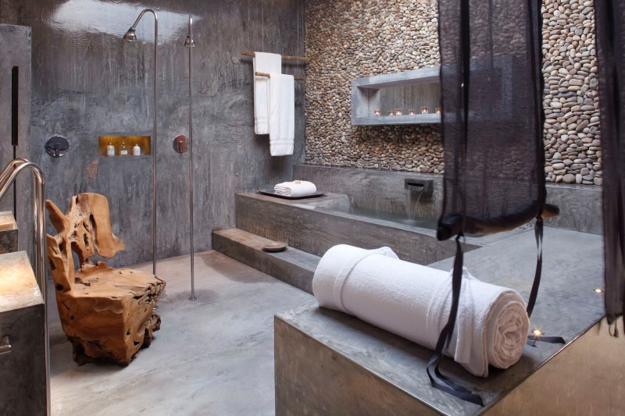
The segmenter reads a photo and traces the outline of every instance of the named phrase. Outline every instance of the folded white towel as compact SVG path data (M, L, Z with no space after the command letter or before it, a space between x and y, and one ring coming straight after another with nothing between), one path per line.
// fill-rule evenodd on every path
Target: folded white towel
M434 350L442 328L446 324L451 304L451 273L399 260L389 248L367 250L345 245L332 247L321 259L313 278L313 292L320 305L348 313L374 325L406 338ZM516 291L479 281L465 271L456 326L451 342L445 353L476 376L487 377L489 364L504 369L514 365L521 357L528 333L529 323L523 299Z
M296 181L280 183L274 186L274 192L279 195L291 197L302 197L311 195L317 193L317 188L315 184L307 181L295 180Z
M269 120L270 152L271 156L283 156L292 155L294 150L294 141L295 129L294 125L295 115L295 88L293 76L279 73L271 73L269 88L270 92Z
M265 135L270 133L269 124L269 107L270 103L269 88L270 78L255 76L254 89L255 133L259 135ZM282 57L278 54L255 52L255 57L253 61L253 73L259 72L268 73L280 73L282 70Z

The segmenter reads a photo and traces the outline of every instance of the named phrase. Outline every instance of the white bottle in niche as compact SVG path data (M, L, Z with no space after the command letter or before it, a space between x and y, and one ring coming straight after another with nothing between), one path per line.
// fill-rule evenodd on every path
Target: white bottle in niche
M106 153L107 157L114 157L115 155L115 147L110 141L106 147Z
M141 156L142 152L142 150L138 143L133 146L132 152L133 156Z
M120 149L120 153L119 151L120 156L127 156L128 154L128 148L126 146L125 142L122 142Z

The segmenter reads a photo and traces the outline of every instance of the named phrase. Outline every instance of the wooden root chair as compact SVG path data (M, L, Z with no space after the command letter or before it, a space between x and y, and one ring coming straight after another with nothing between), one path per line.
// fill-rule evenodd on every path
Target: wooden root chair
M58 308L64 332L73 345L74 359L79 365L92 361L107 361L128 366L140 349L148 347L160 325L160 318L155 312L157 300L166 286L164 281L150 274L129 269L114 269L101 262L95 263L90 260L95 255L110 259L124 249L124 243L112 233L108 200L105 196L93 193L84 193L73 197L67 214L63 213L54 203L48 200L46 204L51 220L58 234L54 236L47 235L48 256L55 285ZM76 271L73 253L77 255L79 266Z

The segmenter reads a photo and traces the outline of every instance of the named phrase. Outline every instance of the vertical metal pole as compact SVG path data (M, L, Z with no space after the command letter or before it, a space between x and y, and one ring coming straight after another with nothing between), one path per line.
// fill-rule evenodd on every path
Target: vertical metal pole
M188 49L188 66L189 122L189 191L190 237L190 263L191 289L190 300L197 300L195 289L195 263L194 258L195 254L194 243L194 165L193 150L194 146L193 133L193 104L192 81L192 50L195 45L194 43L192 30L193 20L191 16L189 16L188 36L185 45Z
M152 239L153 261L153 274L155 275L157 271L157 186L157 155L158 121L158 88L158 58L157 54L158 42L158 17L155 11L152 11L154 18L154 63L153 98L154 114L152 153L152 186L153 190L152 195Z
M47 415L51 416L50 367L51 369L48 317L48 302L47 283L45 265L45 216L44 212L45 190L45 182L39 168L33 169L34 206L35 232L35 268L39 282L40 288L44 302L44 349L46 380L46 397Z
M152 250L153 274L156 274L157 260L157 194L157 152L158 130L158 56L157 52L158 48L158 16L156 11L152 9L143 9L123 38L125 40L131 42L136 41L136 29L138 24L146 13L153 13L154 21L154 49L153 53L154 57L153 84L153 134L151 146L152 158Z
M12 90L12 111L11 132L12 140L13 160L17 159L17 150L19 143L19 67L15 65L12 69L12 82L11 86ZM13 215L16 221L18 221L17 214L17 183L13 183Z

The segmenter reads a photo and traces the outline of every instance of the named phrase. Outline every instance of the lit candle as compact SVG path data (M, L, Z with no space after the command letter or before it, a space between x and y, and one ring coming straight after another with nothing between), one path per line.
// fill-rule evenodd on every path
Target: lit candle
M395 111L395 115L397 116L401 116L403 115L402 110L399 109Z
M374 115L378 117L382 115L382 114L381 110L375 110L374 113Z
M435 114L439 114L441 113L441 109L440 107L436 107L435 112L437 113Z
M594 292L598 294L601 294L605 291L601 288L596 288L595 287Z
M540 329L536 328L532 331L533 336L535 337L539 337L543 335L543 333Z
M429 112L429 108L427 106L423 106L422 108L421 106L421 113L424 114L428 114Z

